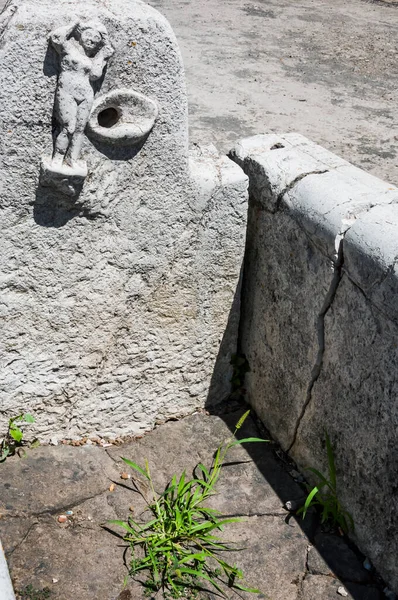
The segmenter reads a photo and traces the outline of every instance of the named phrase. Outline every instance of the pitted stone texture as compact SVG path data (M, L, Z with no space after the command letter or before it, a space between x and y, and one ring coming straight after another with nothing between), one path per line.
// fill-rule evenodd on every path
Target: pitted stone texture
M68 445L61 445L56 447L43 447L29 450L27 456L22 459L16 456L8 459L2 466L0 486L0 513L14 517L38 515L50 511L64 510L106 490L113 478L117 477L118 473L113 462L107 455L104 450L94 446L85 446L78 449ZM24 480L25 485L21 486L21 476Z
M317 320L333 278L332 263L328 258L321 255L306 234L283 212L271 213L260 208L254 201L249 212L246 263L243 291L243 322L241 344L250 366L245 382L250 403L284 449L288 448L294 434L295 424L300 415L318 350ZM303 293L307 284L312 293Z
M307 575L302 584L302 588L300 600L336 600L345 597L349 600L381 600L381 595L376 587L368 587L354 583L348 584L343 584L339 581L330 577L318 575ZM348 594L344 596L337 590L343 591L342 587Z
M326 452L323 443L322 428L326 426L334 448L337 471L338 492L341 502L351 513L355 523L355 538L360 548L389 582L398 587L395 556L398 551L398 502L397 490L398 470L396 458L397 432L398 423L396 366L398 362L397 337L397 325L380 312L348 278L344 276L330 311L326 317L326 342L322 370L312 392L312 399L304 416L293 450L293 457L302 465L314 465L323 472L327 472Z
M113 436L146 430L171 415L190 413L195 407L222 400L229 393L230 357L236 348L238 313L237 291L244 247L247 186L246 177L236 164L215 156L214 151L195 152L191 176L187 146L187 112L183 69L177 43L168 23L156 10L136 0L103 2L92 0L72 6L69 1L29 0L19 2L4 32L1 51L0 119L4 128L1 134L1 241L0 274L2 334L0 352L2 371L0 385L2 430L9 416L27 409L37 417L33 430L43 439L79 436L92 433ZM113 147L86 139L81 153L90 173L76 202L38 183L41 157L52 153L51 119L57 71L56 57L48 45L48 34L57 27L75 20L94 18L106 25L115 53L110 59L98 97L115 88L136 90L157 102L159 114L154 127L143 147ZM206 172L210 163L212 176Z
M396 451L398 423L396 373L398 361L396 342L398 331L396 264L398 253L397 231L398 225L397 188L361 171L299 136L255 136L239 143L232 154L249 175L251 195L249 212L248 247L243 290L242 348L251 368L246 380L249 401L284 448L289 450L301 468L312 466L327 474L325 428L329 433L336 455L338 490L344 508L352 513L355 524L355 540L392 588L398 589L398 573L396 565L398 524Z

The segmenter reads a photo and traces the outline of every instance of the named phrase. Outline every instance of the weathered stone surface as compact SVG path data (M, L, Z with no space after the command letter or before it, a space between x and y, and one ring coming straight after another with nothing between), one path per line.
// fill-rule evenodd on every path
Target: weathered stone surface
M244 246L247 185L243 172L227 158L218 158L212 149L193 153L189 162L185 84L179 49L168 22L153 8L134 0L102 2L92 0L72 6L68 0L18 0L2 36L0 84L1 150L1 243L0 274L2 333L0 352L2 371L0 383L2 429L10 415L24 409L37 415L35 430L42 438L78 436L91 433L113 436L145 430L171 415L186 414L205 402L220 402L229 391L230 355L236 348L238 312L238 285ZM149 137L130 147L120 138L109 140L81 133L72 122L80 86L83 104L91 102L93 88L98 101L111 91L122 90L116 100L126 108L128 91L138 92L157 104L159 112ZM52 157L52 116L61 131L70 128L69 136L80 135L81 151L68 147L62 164L48 170L40 180L40 163ZM91 81L77 68L80 83L65 82L66 65L60 73L55 29L68 26L67 42L74 47L59 54L66 63L74 51L96 80ZM90 57L84 55L77 30L93 18L97 23L89 35L107 35L105 63L94 74L93 63L102 50ZM71 89L70 112L57 110L60 90ZM53 149L63 157L58 141ZM53 116L54 93L58 98Z
M243 289L242 351L246 354L251 370L247 377L248 399L271 431L302 468L312 466L327 474L327 461L324 443L326 427L336 454L339 498L355 520L355 538L360 548L392 586L398 590L398 575L395 558L398 550L396 435L398 423L396 378L397 356L396 270L398 213L396 188L365 173L298 136L271 135L242 140L232 154L249 175L251 195L249 214L248 247Z
M6 556L9 556L22 542L29 532L38 522L37 518L24 516L25 517L14 517L8 520L3 513L0 522L0 537Z
M397 326L366 298L362 291L344 274L331 309L325 319L326 341L321 373L313 388L312 398L301 424L293 452L296 459L302 464L311 464L327 473L326 453L323 444L322 428L326 426L334 448L337 471L338 492L343 505L350 511L355 523L355 537L363 553L370 557L373 564L391 582L397 582L395 555L397 551L398 511L397 488L398 472L396 459L397 395L396 366L398 362L398 356L396 344Z
M363 291L366 296L383 314L394 322L398 322L398 313L396 300L398 289L397 259L398 253L397 231L398 227L398 204L375 206L351 227L345 238L344 243L345 270L353 282Z
M237 412L222 418L200 414L188 417L178 422L169 422L147 434L142 439L123 446L109 449L108 453L117 463L120 473L126 470L126 466L120 459L121 455L142 466L148 460L157 491L161 493L174 474L179 476L185 470L188 477L192 477L194 468L200 461L209 469L215 451L221 442L231 437L233 429L241 414ZM217 494L207 503L225 514L259 515L272 514L288 515L282 506L288 500L295 500L302 497L303 492L299 485L281 467L274 457L272 444L254 443L232 448L227 456L226 462L216 489ZM144 508L144 503L137 493L125 491L118 489L118 494L110 498L110 502L120 511L120 500L124 501L124 507L128 506L128 501L135 506L138 512ZM239 437L259 436L258 432L250 417L240 432ZM130 482L122 482L123 486L133 487ZM264 477L269 484L264 487Z
M109 519L126 519L129 514L138 518L144 504L133 490L131 480L120 480L120 473L127 468L119 460L119 456L128 456L140 463L148 457L156 486L162 487L172 475L186 469L188 474L198 460L208 461L220 439L228 438L242 411L220 417L201 414L163 425L134 442L107 450L91 447L63 448L44 447L29 453L31 460L27 470L24 460L8 460L2 466L2 483L18 485L18 512L39 516L22 518L6 511L0 521L0 533L6 549L12 576L18 591L28 584L37 590L49 587L55 600L69 600L77 596L80 600L137 600L144 597L143 589L138 580L131 582L125 590L122 585L129 559L123 540L111 534L109 530L122 533L118 526L108 524ZM287 496L293 496L301 489L284 470L281 462L276 463L271 444L250 444L231 450L229 465L223 471L218 486L217 506L223 514L242 515L243 522L229 525L220 534L243 550L226 556L227 560L238 564L243 570L247 584L259 588L263 597L278 600L295 600L299 597L301 581L308 578L306 565L313 548L308 552L309 543L305 534L306 521L289 518L280 508ZM249 418L240 432L242 436L260 436L257 427ZM325 587L320 577L318 589L320 598ZM65 523L57 522L61 511L66 517ZM213 600L214 595L204 594L203 598ZM229 589L227 598L237 598ZM23 510L22 504L25 497L28 509ZM265 512L255 514L256 505ZM156 594L156 600L164 599L162 594ZM52 478L48 466L53 463ZM118 484L109 489L111 480ZM255 596L242 594L247 600ZM48 499L43 500L43 489Z
M15 457L10 458L1 466L0 497L0 512L11 516L30 516L64 509L80 503L85 499L96 495L106 490L113 478L117 477L117 471L112 460L107 456L105 450L90 446L85 446L78 449L70 446L61 445L56 447L43 447L29 450L26 458L22 459ZM2 524L0 520L0 529Z
M336 600L343 597L337 590L343 587L347 593L345 597L351 600L380 600L381 596L377 588L364 586L356 584L343 584L339 581L330 577L318 575L307 575L302 584L302 592L299 600L318 600L322 598L322 600Z
M41 519L40 523L32 529L22 545L12 554L9 563L14 589L18 591L30 584L36 589L49 588L52 592L51 597L57 600L69 600L74 597L87 600L107 600L116 597L123 587L123 579L126 573L123 561L123 548L118 540L109 535L104 540L105 534L97 525L90 528L78 526L65 527L56 523L55 518L47 517Z
M249 214L248 227L248 238L244 284L243 322L241 344L250 366L246 379L249 400L259 416L285 449L289 447L294 435L295 425L300 415L318 352L318 320L333 279L330 260L318 253L315 246L303 231L284 213L271 214L253 203ZM303 288L307 279L312 293L303 293Z
M315 536L315 540L316 548L311 548L308 554L307 565L308 570L311 574L334 575L342 580L350 582L365 583L369 581L370 577L369 572L363 568L362 563L354 552L347 544L344 540L335 535L321 533Z
M245 551L238 554L234 559L245 575L245 582L248 586L258 588L262 592L257 598L271 598L275 600L297 600L298 585L305 572L306 551L308 542L302 531L297 527L290 527L281 517L250 517L247 521L233 525L228 532L227 537L239 547L250 548L250 552ZM227 589L225 594L229 600L235 599L237 594ZM253 599L254 595L246 592L238 592L246 600ZM215 594L209 594L210 600L216 600ZM232 555L228 554L225 558L231 560Z

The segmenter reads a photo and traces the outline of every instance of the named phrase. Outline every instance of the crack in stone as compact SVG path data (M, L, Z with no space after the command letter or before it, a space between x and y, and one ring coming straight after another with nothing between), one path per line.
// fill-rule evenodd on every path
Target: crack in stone
M260 513L246 514L239 513L225 514L221 514L217 516L220 518L247 518L260 517L258 518L267 517L283 517L285 518L290 514L286 511L279 512L275 511L273 512Z
M11 551L6 552L6 555L8 559L12 556L17 549L21 547L21 546L25 541L34 527L35 527L39 524L38 520L30 525L27 531L23 536L22 538L15 546Z
M304 596L303 583L310 572L309 573L308 563L309 553L312 546L311 545L307 545L305 552L305 568L304 573L299 575L299 579L297 582L297 595L296 600L304 600Z
M323 170L316 170L309 172L303 173L299 175L291 182L278 194L275 205L275 209L271 211L274 215L278 211L282 202L284 196L295 187L296 184L308 176L313 175L318 175L326 173L330 170L328 168Z
M344 272L346 276L350 282L363 296L366 302L368 302L373 313L373 309L376 309L384 318L392 323L398 327L398 320L393 318L390 314L388 314L382 306L373 299L369 297L366 291L350 276L348 272Z
M108 491L108 488L95 494L85 497L78 498L69 502L68 504L64 505L60 505L37 512L29 513L6 513L4 516L5 519L11 518L39 518L48 515L52 516L58 513L64 512L72 507L76 508L82 504L87 501L98 497L104 494Z
M344 262L343 245L344 236L339 240L339 245L337 259L334 265L334 272L329 289L324 300L321 310L318 315L317 324L318 350L315 362L311 372L311 377L307 388L306 397L294 429L292 441L285 452L289 453L291 451L296 442L298 433L300 426L312 397L312 391L315 384L319 377L322 367L325 348L325 317L331 307L343 275L342 271Z

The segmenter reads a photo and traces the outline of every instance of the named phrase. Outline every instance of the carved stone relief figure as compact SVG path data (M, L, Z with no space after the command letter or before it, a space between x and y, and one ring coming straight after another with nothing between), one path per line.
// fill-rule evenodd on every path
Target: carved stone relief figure
M106 27L98 21L81 21L58 28L51 33L50 42L60 57L60 68L55 95L54 110L54 120L56 124L53 153L51 160L45 158L42 163L42 175L54 183L62 177L80 178L84 179L87 174L87 167L84 161L79 160L85 128L88 121L94 98L94 91L93 84L102 77L107 63L114 51L109 39Z

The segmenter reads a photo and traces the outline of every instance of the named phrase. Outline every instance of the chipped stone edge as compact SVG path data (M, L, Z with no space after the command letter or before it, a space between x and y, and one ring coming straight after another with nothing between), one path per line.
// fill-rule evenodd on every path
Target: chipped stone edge
M395 272L395 267L398 263L398 245L395 241L398 228L398 188L363 171L299 134L258 135L239 141L228 155L248 174L250 199L262 209L273 214L279 211L289 213L319 251L330 261L331 269L330 285L317 318L316 330L318 349L303 405L295 425L292 438L286 449L289 453L295 444L301 424L312 398L312 390L321 372L325 347L325 318L332 305L341 281L346 276L385 317L398 324L398 306L394 300L398 291L398 276ZM342 199L336 204L336 196ZM390 230L385 234L386 226Z

